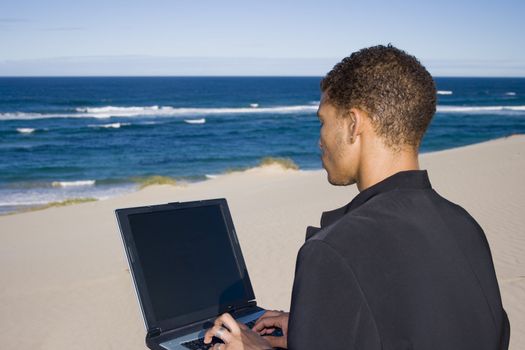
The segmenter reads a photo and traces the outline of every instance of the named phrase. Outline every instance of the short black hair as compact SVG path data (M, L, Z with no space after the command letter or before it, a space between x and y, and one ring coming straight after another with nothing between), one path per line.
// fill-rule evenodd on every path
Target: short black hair
M364 110L369 116L375 131L381 136L386 145L395 149L408 145L418 148L425 132L436 110L436 88L433 78L417 58L389 44L385 46L381 45L365 48L353 53L334 66L333 68L321 81L321 91L325 94L328 101L345 114L350 108L358 108Z

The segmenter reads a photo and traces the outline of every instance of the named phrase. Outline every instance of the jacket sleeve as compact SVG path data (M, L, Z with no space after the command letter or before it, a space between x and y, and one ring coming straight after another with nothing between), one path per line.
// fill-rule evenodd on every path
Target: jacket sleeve
M346 349L374 350L381 348L381 342L374 319L364 296L351 268L335 249L325 242L320 240L310 240L300 249L297 259L292 295L288 333L288 349L293 350Z

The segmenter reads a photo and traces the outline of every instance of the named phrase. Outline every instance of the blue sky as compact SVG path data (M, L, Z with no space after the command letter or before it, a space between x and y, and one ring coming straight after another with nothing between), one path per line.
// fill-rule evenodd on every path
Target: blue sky
M418 57L434 76L525 76L525 20L525 1L512 0L494 1L352 1L265 1L142 0L36 1L17 0L0 2L0 75L323 75L338 61L352 52L366 46L391 43Z

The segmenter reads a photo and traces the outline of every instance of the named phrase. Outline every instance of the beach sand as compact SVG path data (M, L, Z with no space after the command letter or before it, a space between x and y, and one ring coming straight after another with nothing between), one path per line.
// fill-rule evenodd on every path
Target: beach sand
M182 201L223 197L227 198L259 305L266 308L288 310L297 251L304 241L306 225L318 226L321 213L347 204L357 193L355 186L337 187L327 184L325 170L307 171L284 170L275 165L220 176L204 182L177 186L152 186L128 195L101 201L5 216L0 217L0 347L4 349L144 349L144 329L113 211L117 208ZM466 208L478 221L484 229L491 248L505 308L511 322L511 349L525 349L525 186L523 182L525 171L525 136L521 135L456 149L421 155L421 169L428 169L433 187L442 195Z

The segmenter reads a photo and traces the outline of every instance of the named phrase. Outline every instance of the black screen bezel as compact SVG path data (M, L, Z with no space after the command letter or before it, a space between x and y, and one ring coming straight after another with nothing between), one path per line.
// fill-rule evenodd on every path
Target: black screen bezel
M232 307L244 305L255 299L253 290L242 254L226 199L225 198L185 202L180 202L157 205L119 209L115 210L130 269L147 330L157 329L161 329L162 331L174 329L203 320L205 320L216 316ZM222 213L230 241L241 279L244 285L246 293L246 299L236 301L232 304L218 305L192 313L164 320L160 320L156 318L148 291L135 244L129 223L129 215L190 208L194 207L209 206L218 205Z

